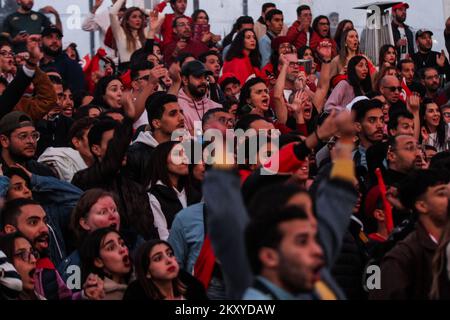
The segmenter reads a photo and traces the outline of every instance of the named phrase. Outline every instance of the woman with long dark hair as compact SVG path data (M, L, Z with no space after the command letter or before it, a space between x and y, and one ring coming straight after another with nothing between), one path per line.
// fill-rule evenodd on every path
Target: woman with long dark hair
M343 19L345 20L340 21L338 25L335 33L334 40L336 44L337 48L338 53L339 52L341 48L341 39L344 32L351 29L354 29L354 26L352 21L347 19Z
M101 107L105 110L110 109L122 109L122 97L124 89L123 83L119 77L115 76L107 76L100 79L97 83L95 87L94 94L94 100L90 103Z
M447 127L444 120L440 110L439 106L430 99L429 98L425 98L420 109L422 143L426 145L430 145L435 147L439 153L440 152L448 150L447 141Z
M206 300L206 295L202 286L197 280L185 272L181 271L173 250L171 246L168 242L161 240L153 240L143 244L139 249L136 255L135 266L136 280L130 284L124 296L124 300Z
M189 172L188 164L189 160L186 155L183 146L177 141L168 141L157 146L152 154L152 164L151 185L149 193L150 203L154 218L155 227L157 227L160 239L167 240L174 217L178 212L189 205L193 204L200 201L200 197L191 186L188 178Z
M110 10L111 29L117 45L117 49L120 62L119 68L122 70L126 69L129 64L131 56L134 51L143 47L146 38L144 33L145 23L145 14L139 7L132 7L127 9L121 21L119 19L118 15L121 8L125 4L126 0L117 0Z
M266 85L264 80L260 78L253 78L248 80L241 89L239 105L237 111L238 118L248 114L255 114L265 118L270 117L270 112L269 108L270 102L270 98L269 91Z
M198 9L193 12L191 16L193 23L193 31L195 31L196 27L197 26L208 25L209 23L209 16L205 10L201 9ZM199 40L206 44L207 46L211 48L217 45L217 43L221 40L221 36L220 35L216 35L209 31L210 32L204 33L203 34L203 35Z
M393 45L387 44L383 45L380 49L379 56L379 67L380 71L383 67L396 67L397 59L397 53L396 49Z
M244 26L248 28L251 26L249 25L254 25L254 21L252 17L248 16L240 16L233 25L231 30L229 34L225 37L222 43L222 45L224 48L228 46L232 43L233 39L233 38L237 32L241 31L241 30Z
M261 55L259 51L258 42L255 32L251 29L244 29L238 33L236 37L233 41L228 52L227 53L223 67L223 73L234 73L243 86L250 76L260 76L261 60Z
M357 30L353 29L349 29L342 34L339 54L335 57L333 59L331 63L331 78L339 74L347 74L347 66L350 59L357 55L361 55L360 48L359 36Z
M346 105L350 103L355 97L367 95L372 89L372 84L369 72L368 60L363 56L353 56L348 63L347 73L348 73L347 79L339 82L332 92L325 105L325 111L329 112L333 109L341 110L345 109Z
M128 249L119 232L111 227L109 228L101 228L94 231L86 236L80 249L82 284L86 281L91 274L95 275L102 279L104 283L104 295L103 300L122 300L124 294L132 275L132 265Z

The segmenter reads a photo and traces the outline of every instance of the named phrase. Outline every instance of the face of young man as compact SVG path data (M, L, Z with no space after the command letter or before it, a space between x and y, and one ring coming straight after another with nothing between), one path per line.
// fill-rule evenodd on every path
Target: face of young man
M220 74L221 67L219 58L215 55L210 55L206 57L205 65L208 70L214 73L213 74L213 75L216 80L219 78Z
M312 290L316 282L320 277L320 271L324 264L322 249L316 241L316 230L308 220L302 220L298 219L279 224L279 229L283 237L278 249L278 277L285 288L290 292L294 294Z
M425 214L432 220L435 225L440 227L445 226L448 218L447 210L448 202L448 188L446 184L440 184L440 185L429 187L424 195L417 201L415 205L420 214Z
M267 24L268 29L276 35L279 35L281 32L283 27L284 19L282 14L275 14L270 21L266 21L266 26Z
M161 131L165 135L170 136L175 130L179 129L183 129L185 126L183 113L177 102L171 102L164 105L164 112L161 119L155 119L152 124L155 129Z
M431 34L427 33L425 33L420 36L416 40L418 48L422 51L426 52L431 51L433 43Z
M183 81L185 86L187 86L187 89L191 95L195 98L201 99L207 93L208 85L206 74L198 77L191 75L187 77L183 75Z
M425 71L424 76L424 80L423 78L422 83L426 88L428 92L434 93L438 91L440 84L440 79L437 70L433 69L429 69Z
M102 161L105 155L108 148L108 144L111 139L113 138L114 134L114 129L106 131L102 134L102 139L100 145L92 145L91 152L101 161Z
M46 251L49 246L49 233L47 225L47 217L45 212L41 206L32 204L22 206L20 210L21 212L17 218L17 224L14 226L10 225L6 225L4 229L6 233L11 233L19 231L22 234L27 238L35 249L41 253Z
M360 137L361 137L370 142L373 143L381 141L383 139L384 117L382 110L383 109L377 108L368 111L363 119L360 124Z
M404 77L407 84L407 85L411 85L413 82L415 72L415 68L414 63L404 63L403 65L402 63L401 76Z
M7 150L10 156L13 160L20 161L28 159L33 158L35 154L37 146L37 142L39 138L39 134L32 125L14 130L8 138L5 134L0 136L0 141L3 149Z
M414 134L414 121L415 120L404 117L399 117L398 120L398 124L396 128L390 131L392 136L405 135L413 136Z

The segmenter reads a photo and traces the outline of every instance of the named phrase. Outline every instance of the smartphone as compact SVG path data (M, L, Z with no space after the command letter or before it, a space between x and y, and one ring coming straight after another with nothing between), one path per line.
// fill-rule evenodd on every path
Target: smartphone
M310 75L312 71L312 60L303 59L299 59L298 61L298 65L304 70L307 75Z
M201 40L204 34L210 32L210 25L208 24L195 24L194 27L194 39L199 40Z
M444 74L439 74L440 83L440 87L443 88L445 87L446 81L446 75Z

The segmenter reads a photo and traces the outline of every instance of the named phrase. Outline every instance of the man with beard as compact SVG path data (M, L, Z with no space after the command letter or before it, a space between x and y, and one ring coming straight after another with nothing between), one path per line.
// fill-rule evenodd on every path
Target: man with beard
M437 69L433 67L427 67L419 70L419 75L421 83L426 89L425 97L429 98L436 102L439 105L443 104L439 102L445 103L449 99L443 98L445 99L440 99L440 95L444 94L444 92L440 93L439 91L440 87L440 81L439 74Z
M447 188L448 178L440 172L433 170L420 170L410 174L403 182L399 189L400 199L403 205L417 215L418 219L415 230L404 239L396 244L394 248L385 255L381 263L381 288L377 290L371 290L369 294L371 299L395 300L428 300L432 283L433 269L432 271L433 259L440 239L448 220L448 193Z
M191 21L188 17L184 16L180 16L173 20L173 29L175 36L172 41L164 45L164 59L167 66L170 66L176 59L180 53L188 53L193 55L196 59L202 54L208 51L209 49L207 45L200 41L192 38L192 26Z
M161 34L163 38L163 45L169 44L177 36L173 31L173 24L175 19L179 17L184 16L189 20L189 23L192 23L192 19L185 16L185 12L187 7L187 0L164 0L156 7L159 12L163 11L169 1L173 12L172 14L164 14L164 20L161 26Z
M414 40L413 33L408 25L404 24L407 17L407 10L410 6L406 3L400 3L392 6L392 15L393 19L391 25L394 38L394 42L397 49L397 53L398 61L406 58L406 55L412 56L415 52L414 47Z
M433 34L430 30L426 29L421 29L416 32L416 43L418 48L418 52L413 55L412 58L415 64L417 70L428 67L433 67L437 69L440 74L445 74L446 78L446 82L450 80L450 65L445 55L444 50L440 52L432 51L433 42L432 38Z
M383 138L384 121L384 117L382 109L382 102L376 99L370 100L362 100L355 103L352 108L352 112L354 115L355 128L359 139L359 144L357 148L353 153L353 157L356 167L362 169L368 170L366 155L367 149L377 142L381 142Z
M25 52L27 36L35 34L40 34L43 28L49 27L51 24L50 20L43 13L51 13L55 15L57 28L62 29L61 21L58 13L55 9L49 6L48 6L40 10L43 12L36 12L32 10L34 4L34 0L18 0L19 7L16 12L9 15L5 20L3 26L3 32L11 37L15 46L15 52Z
M211 50L199 56L199 60L203 63L207 69L214 74L208 78L209 84L209 97L214 101L221 104L225 103L225 96L221 88L218 84L220 73L222 66L222 62L219 54L215 50Z
M80 65L75 61L69 58L66 53L62 49L62 39L63 35L60 29L52 25L44 29L41 34L42 38L42 48L44 55L43 59L41 61L41 69L45 71L48 70L54 70L56 69L61 76L64 82L67 83L73 94L75 94L84 89L84 74Z
M207 96L208 83L207 78L212 75L212 72L207 69L204 64L197 60L195 60L184 65L181 72L182 76L182 82L183 86L178 95L178 102L184 114L186 128L190 131L191 134L194 134L194 123L198 121L198 127L201 131L201 122L203 117L208 110L216 108L222 108L221 105L211 100Z
M25 113L18 111L13 111L3 117L0 121L0 133L1 155L0 161L4 167L9 167L19 163L32 173L43 176L55 176L55 174L47 165L39 163L33 159L35 157L37 145L40 135L36 130L31 118Z

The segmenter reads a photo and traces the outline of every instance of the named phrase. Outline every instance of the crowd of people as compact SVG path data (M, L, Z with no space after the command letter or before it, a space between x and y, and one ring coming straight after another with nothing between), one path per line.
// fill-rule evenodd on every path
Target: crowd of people
M450 299L450 225L448 201L450 194L450 83L450 65L444 52L433 51L433 32L424 28L414 31L406 24L408 3L398 3L391 8L393 43L381 46L378 62L372 61L360 49L359 34L351 20L341 20L333 30L328 17L300 4L296 21L287 24L276 3L263 3L260 17L239 16L226 37L212 33L208 12L200 9L186 16L187 0L164 0L153 8L129 7L126 0L113 0L107 11L98 11L104 0L96 0L82 27L86 32L99 31L103 45L83 68L75 42L63 47L64 31L57 10L33 11L33 0L17 0L19 8L5 19L0 40L0 268L0 300L216 300L221 299L284 300ZM444 34L450 45L450 17ZM55 15L55 26L44 13Z

